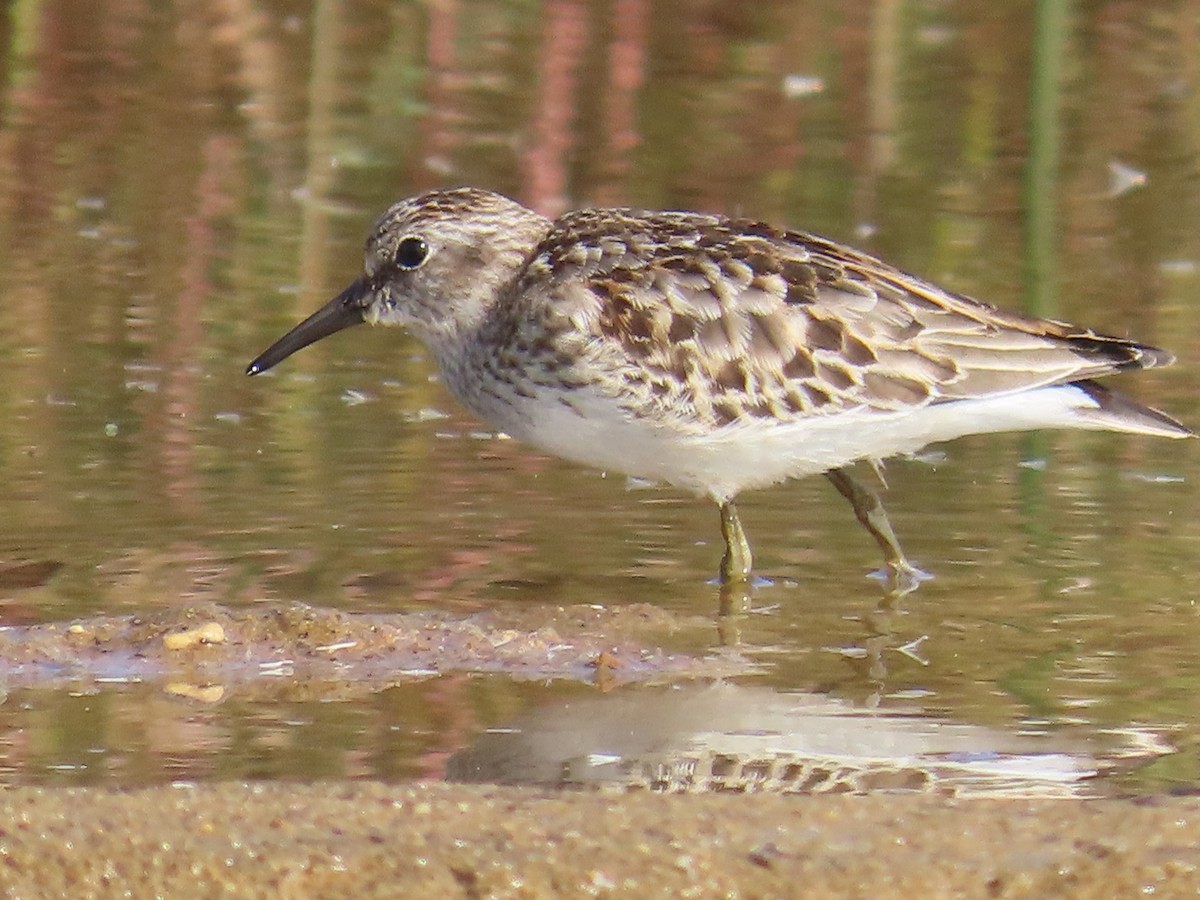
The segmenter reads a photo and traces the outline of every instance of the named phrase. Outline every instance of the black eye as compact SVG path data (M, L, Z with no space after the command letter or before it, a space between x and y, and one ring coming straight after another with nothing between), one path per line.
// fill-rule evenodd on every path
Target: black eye
M399 242L395 254L395 264L399 267L405 269L413 269L421 265L427 258L429 251L428 245L421 238L410 236L403 239Z

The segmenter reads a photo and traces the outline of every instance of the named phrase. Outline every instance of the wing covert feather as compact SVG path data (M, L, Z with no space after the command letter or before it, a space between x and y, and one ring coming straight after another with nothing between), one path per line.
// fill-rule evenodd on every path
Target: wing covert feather
M760 419L789 420L861 409L887 412L951 400L1007 393L1169 362L1164 352L1050 320L1029 318L947 292L876 259L821 238L757 223L693 214L605 210L575 212L562 217L534 254L509 302L528 305L521 313L540 322L558 346L557 359L577 367L573 377L613 394L634 414L649 412L682 428L703 430Z

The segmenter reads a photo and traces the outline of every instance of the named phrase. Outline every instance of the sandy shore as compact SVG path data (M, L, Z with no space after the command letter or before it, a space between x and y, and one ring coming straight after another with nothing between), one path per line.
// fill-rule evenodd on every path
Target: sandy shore
M1183 897L1200 893L1200 798L1086 801L948 800L928 796L812 797L567 793L438 784L391 786L368 782L307 785L228 783L138 790L10 788L0 795L0 884L9 896L463 897L659 896L826 897Z
M471 897L1058 897L1193 896L1200 892L1200 798L1078 800L952 799L937 788L916 794L814 795L568 791L439 783L396 785L356 781L304 784L235 782L140 789L11 787L0 791L0 888L6 896ZM109 617L7 630L0 637L0 669L13 684L54 688L116 675L158 682L173 695L219 704L230 685L246 696L270 680L262 674L286 660L295 686L368 692L431 667L592 681L601 687L594 701L541 711L553 728L521 720L527 743L504 744L499 755L532 764L538 752L581 754L540 735L582 734L588 721L608 734L621 731L600 716L609 709L653 746L628 750L658 760L672 735L696 731L684 713L702 700L699 716L734 722L728 703L767 715L810 715L804 734L822 710L839 723L844 717L810 699L801 710L777 710L770 691L712 687L673 693L666 708L653 692L624 697L651 705L640 713L603 692L607 684L719 675L746 667L736 655L695 658L647 649L635 636L680 625L654 608L537 610L535 626L486 614L465 620L436 615L356 616L293 604L230 609L212 605L145 616ZM870 725L889 739L908 733L881 718ZM470 759L480 772L485 748L481 742Z

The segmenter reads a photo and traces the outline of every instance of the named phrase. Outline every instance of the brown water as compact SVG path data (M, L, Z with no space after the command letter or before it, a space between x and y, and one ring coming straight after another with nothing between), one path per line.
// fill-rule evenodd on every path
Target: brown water
M737 680L772 724L728 723L727 734L787 730L793 702L885 720L891 711L941 729L976 729L976 756L1037 735L1039 751L1087 760L1133 754L1108 777L1121 790L1193 789L1200 774L1200 451L1195 443L1073 433L964 440L888 466L888 510L910 556L935 576L894 610L878 612L877 550L820 478L746 496L741 506L763 580L750 615L718 628L713 577L719 553L716 513L708 502L555 461L497 435L453 406L419 345L400 332L360 329L304 351L268 377L246 379L245 363L357 272L363 233L391 200L427 187L467 183L504 191L547 213L596 203L695 209L751 215L846 240L960 291L1170 347L1178 366L1120 380L1126 390L1200 426L1200 2L1077 5L1062 32L1038 32L1027 4L650 2L209 4L30 2L13 3L1 25L0 254L0 622L11 627L214 602L233 609L286 600L358 613L426 611L465 618L488 608L527 617L564 606L656 604L687 625L645 642L700 656L733 639L758 672ZM664 686L597 690L573 680L462 674L419 675L368 693L231 691L214 700L180 698L154 679L14 685L0 707L0 779L9 782L144 784L179 778L430 777L487 745L488 734L543 726L556 709L608 702L630 736L645 737L629 704L659 711ZM688 720L689 747L719 743ZM721 735L726 705L715 704L707 730Z

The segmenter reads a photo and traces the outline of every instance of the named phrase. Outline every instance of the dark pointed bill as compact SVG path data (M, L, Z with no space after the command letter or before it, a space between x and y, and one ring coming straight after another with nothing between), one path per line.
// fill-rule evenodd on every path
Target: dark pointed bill
M364 316L370 295L370 288L365 278L360 278L338 295L279 339L255 359L246 369L247 375L255 375L266 371L297 351L321 339L344 329L364 322Z

